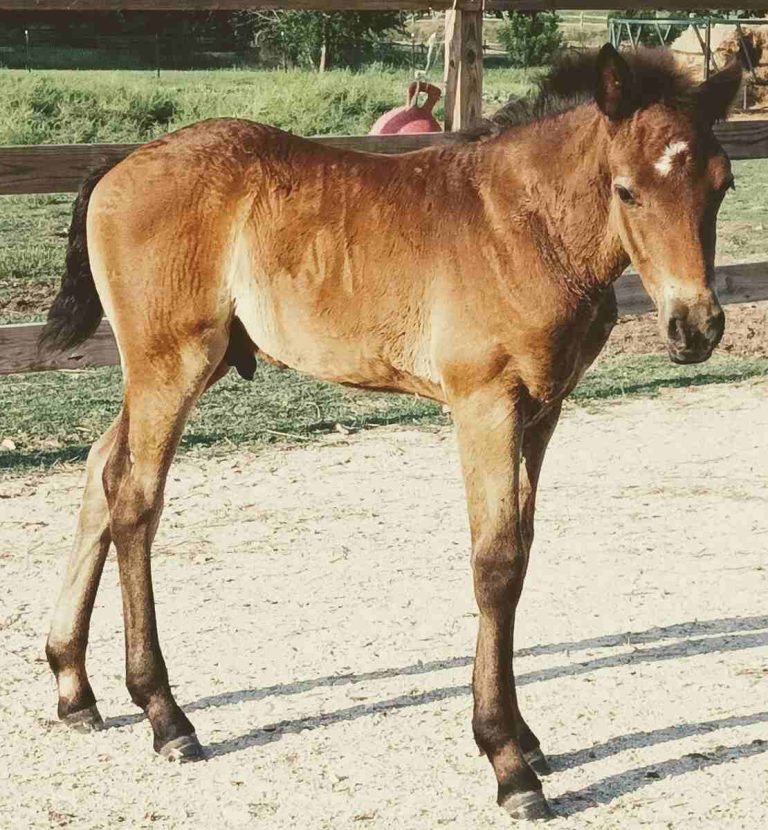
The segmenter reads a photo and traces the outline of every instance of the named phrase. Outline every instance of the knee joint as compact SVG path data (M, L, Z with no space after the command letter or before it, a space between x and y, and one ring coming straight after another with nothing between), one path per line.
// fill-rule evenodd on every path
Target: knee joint
M473 548L472 563L475 585L481 607L486 603L491 606L506 600L520 589L525 571L526 557L526 548L520 535L516 533L511 538L495 536L478 542Z
M525 566L525 546L523 537L520 532L503 536L496 535L480 539L473 545L472 560L473 571L477 574L490 576L497 573L512 574Z

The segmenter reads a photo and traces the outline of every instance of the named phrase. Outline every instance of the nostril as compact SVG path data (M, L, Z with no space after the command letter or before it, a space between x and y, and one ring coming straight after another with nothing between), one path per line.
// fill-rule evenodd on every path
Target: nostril
M671 317L668 322L668 336L669 340L677 344L681 344L685 342L686 338L684 326L682 318L678 317Z

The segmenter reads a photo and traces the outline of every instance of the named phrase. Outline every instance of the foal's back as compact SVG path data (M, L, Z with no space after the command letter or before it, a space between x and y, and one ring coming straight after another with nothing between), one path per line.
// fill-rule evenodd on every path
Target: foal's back
M96 283L123 352L133 347L137 327L148 333L140 348L169 350L171 338L195 340L201 330L226 327L234 313L262 356L320 377L357 385L417 392L440 398L435 319L456 311L450 295L487 278L487 267L478 268L477 233L482 227L483 206L475 177L475 155L473 146L427 150L396 157L336 150L271 128L240 120L226 119L199 123L143 147L103 178L92 197L88 220L88 240Z

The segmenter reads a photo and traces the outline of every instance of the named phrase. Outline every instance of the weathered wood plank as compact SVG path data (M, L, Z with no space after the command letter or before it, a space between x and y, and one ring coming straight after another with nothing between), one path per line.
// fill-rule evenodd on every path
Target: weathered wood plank
M111 160L118 161L140 145L128 144L93 144L89 145L37 145L0 147L0 195L42 193L75 192L89 171ZM314 140L331 146L385 153L399 153L439 144L457 143L467 139L460 133L430 133L417 135L356 136L319 137ZM727 122L718 126L715 131L732 159L768 158L768 120L745 120Z
M24 11L29 10L39 11L48 10L85 12L119 10L150 11L235 10L260 9L380 10L413 9L461 9L476 10L481 7L480 0L393 0L0 0L0 10ZM486 0L485 8L489 10L588 10L594 6L594 0ZM628 9L658 9L659 0L612 0L612 8L617 10ZM760 9L765 7L765 0L718 0L718 9ZM689 10L690 0L665 0L664 8L668 10Z
M39 323L17 324L0 326L0 375L54 369L73 369L112 365L119 363L119 355L111 328L107 322L103 322L97 331L90 339L80 346L67 352L56 354L39 352L37 343L43 324Z
M486 0L486 9L493 10L543 11L548 10L558 11L573 10L591 10L595 7L594 0ZM657 10L660 5L659 0L612 0L611 8L615 10L640 9ZM765 0L725 0L716 7L724 10L751 9L765 9ZM686 4L688 0L665 0L663 6L665 10L677 10L690 11L690 6Z
M0 326L0 375L54 369L70 369L114 365L119 363L119 356L109 324L104 320L94 336L76 349L62 354L39 354L37 340L42 328L42 323L21 324ZM717 284L721 303L728 304L768 300L768 261L724 266L717 269ZM621 315L644 313L653 309L653 305L644 290L637 275L627 274L618 281L616 288Z
M714 131L731 159L745 159L768 158L768 120L763 120L741 119L743 120L733 120L716 125Z
M445 131L466 130L478 123L482 117L483 19L482 11L451 10L445 13Z
M743 263L717 267L716 272L716 283L718 295L722 304L736 304L764 300L768 300L768 261L752 263ZM639 276L631 273L623 275L616 285L620 314L624 315L644 313L653 310L654 306L641 284Z
M79 145L37 145L0 147L0 195L74 192L89 172L111 160L117 162L141 145L135 144L83 144ZM381 153L400 153L437 144L457 143L466 139L460 134L436 133L432 134L367 136L341 136L321 137L314 139L329 146Z
M156 11L223 11L271 9L316 10L338 11L347 10L423 10L453 8L453 0L0 0L0 10L68 11L83 12L126 10L147 12ZM480 0L458 0L458 7L477 9L481 7Z
M0 147L0 195L75 192L89 172L111 161L117 162L141 145L133 144L83 144L79 145L40 145Z

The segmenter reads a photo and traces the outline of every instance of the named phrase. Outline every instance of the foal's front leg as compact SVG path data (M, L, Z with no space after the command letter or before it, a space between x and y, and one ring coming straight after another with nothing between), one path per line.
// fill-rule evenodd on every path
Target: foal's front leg
M480 613L478 638L473 681L474 704L473 727L476 741L492 763L498 782L498 802L515 818L545 818L551 815L538 778L525 759L518 732L516 702L512 664L512 642L515 610L520 596L527 564L527 546L523 538L519 495L522 434L521 401L516 390L494 383L451 401L458 438L468 504L472 542L472 560L475 594Z

